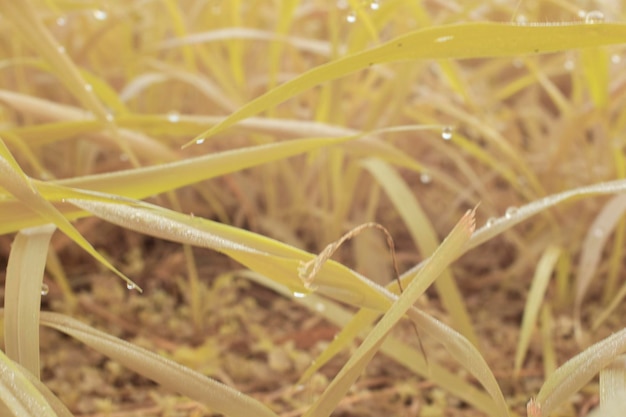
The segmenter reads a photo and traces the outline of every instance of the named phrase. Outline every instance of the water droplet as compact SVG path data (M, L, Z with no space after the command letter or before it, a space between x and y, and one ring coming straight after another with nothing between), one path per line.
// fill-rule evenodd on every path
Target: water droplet
M425 172L420 175L420 179L421 183L425 184L429 184L432 182L432 178L431 175Z
M293 296L296 298L305 298L307 294L305 293L297 292L293 292Z
M505 216L507 219L512 217L515 216L518 211L518 208L514 206L510 206L512 207L508 207L505 212Z
M56 22L56 25L62 27L66 25L67 23L67 19L63 16L59 17L58 17L55 22Z
M380 4L378 0L372 0L370 3L370 9L373 10L378 10L380 8Z
M526 16L522 14L521 14L517 16L516 16L515 20L518 25L526 25L528 24L528 20Z
M488 218L485 224L486 227L491 227L496 223L497 219L495 217L492 217Z
M357 18L356 14L354 11L350 11L347 15L346 17L346 21L349 23L353 23L356 22Z
M574 60L570 59L567 59L564 63L563 65L565 70L569 72L574 71L572 70L576 67L575 66Z
M199 145L204 143L206 139L207 138L200 138L198 139L197 139L195 143Z
M326 307L325 306L323 303L316 303L315 307L316 311L320 312L324 312Z
M128 290L132 290L136 289L136 285L130 282L129 281L126 285L126 286Z
M111 112L107 112L106 117L105 115L105 119L109 122L113 122L115 118L113 114Z
M445 140L451 140L453 136L453 128L450 126L444 126L441 133L441 137Z
M590 24L602 23L605 19L604 14L600 11L595 10L593 11L587 12L585 15L585 23Z
M180 121L180 115L179 113L175 111L172 111L168 113L167 116L168 121L172 123L176 123Z
M593 236L598 239L604 237L605 232L603 228L599 227L595 227L592 232Z
M611 61L613 64L617 64L621 62L621 56L618 54L615 54L611 55Z
M108 14L106 11L98 9L97 9L92 12L93 17L97 20L98 20L102 21L107 19L108 15Z
M57 51L61 54L65 54L66 52L66 50L64 46L60 45L57 47Z
M41 287L41 294L42 296L46 296L49 292L49 286L45 283L43 283Z
M89 92L93 91L93 86L90 84L85 84L84 86L85 90Z

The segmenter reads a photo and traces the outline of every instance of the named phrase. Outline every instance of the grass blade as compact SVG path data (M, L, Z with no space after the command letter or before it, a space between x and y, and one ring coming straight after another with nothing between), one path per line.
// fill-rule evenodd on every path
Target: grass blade
M134 371L158 383L171 390L187 396L210 407L213 411L231 416L243 416L276 417L275 413L258 401L241 393L236 390L149 351L90 327L76 320L58 313L43 312L41 316L41 323L71 336Z
M365 166L384 189L402 218L415 244L424 258L433 254L439 244L435 229L404 180L388 165L384 162L376 159L370 159L364 162ZM449 312L457 330L471 341L474 345L478 347L478 339L458 287L450 270L446 268L434 284L445 308Z
M471 235L474 228L474 212L470 211L463 217L426 264L415 279L409 285L406 290L389 309L368 335L358 349L333 380L322 395L303 416L308 417L324 417L329 416L367 364L378 350L390 330L411 307L416 300L447 266L451 260L456 258Z
M518 374L521 369L530 341L531 336L534 329L541 305L543 301L546 289L561 251L560 247L550 246L544 252L537 265L524 310L520 332L520 336L515 356L514 369L514 373Z
M39 349L39 316L43 276L50 239L56 228L51 224L34 228L22 230L17 235L12 245L8 263L5 285L5 315L4 332L5 348L7 356L24 367L29 372L38 378L40 374Z
M186 145L189 145L201 138L205 138L225 129L239 121L268 109L318 84L326 82L369 67L375 64L424 59L454 59L511 56L552 52L571 49L624 43L626 38L626 25L606 23L586 24L552 24L525 26L502 23L465 23L453 25L447 25L424 28L393 39L380 46L336 60L309 70L296 78L275 88L246 104L222 122L203 133Z
M14 363L0 349L0 406L4 402L5 410L0 407L3 417L7 409L11 413L7 417L11 416L16 417L58 417L41 393L37 389L29 380L22 368Z
M626 328L616 333L591 346L559 367L545 382L533 403L533 408L542 410L540 416L548 416L557 406L579 390L604 368L612 362L617 356L626 352Z
M118 270L105 258L94 249L91 245L55 207L38 192L33 182L23 171L2 140L0 138L0 186L4 187L9 193L41 218L48 222L53 223L64 233L98 261L123 279L130 285L137 287L131 280Z

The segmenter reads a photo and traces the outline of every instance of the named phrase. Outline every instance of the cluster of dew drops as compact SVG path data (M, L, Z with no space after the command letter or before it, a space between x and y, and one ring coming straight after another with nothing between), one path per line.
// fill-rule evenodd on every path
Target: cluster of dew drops
M349 10L346 15L345 20L349 23L355 23L357 20L357 14L355 10ZM375 11L380 9L380 0L370 0L367 7L371 10ZM349 3L347 0L337 0L337 7L341 10L348 9Z

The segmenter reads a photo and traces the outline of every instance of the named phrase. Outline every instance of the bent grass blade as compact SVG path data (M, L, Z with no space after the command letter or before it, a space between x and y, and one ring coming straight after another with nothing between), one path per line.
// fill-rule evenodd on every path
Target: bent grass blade
M460 221L422 269L414 281L409 284L405 291L389 309L375 326L321 396L305 413L304 417L325 417L329 416L380 347L390 330L404 315L423 292L437 277L452 259L456 258L471 235L474 229L474 212L470 210Z
M275 413L258 401L234 389L145 349L139 347L95 329L67 316L58 313L42 312L41 317L41 324L67 334L134 371L156 382L173 391L187 396L210 407L213 411L235 417L242 416L277 417Z
M620 355L626 353L626 328L585 349L585 350L569 360L548 377L537 396L529 405L530 410L540 410L538 416L548 416L562 403L588 383L591 379Z
M624 43L626 38L626 24L599 23L594 25L576 24L552 24L529 26L501 23L463 23L423 28L393 39L377 47L341 58L314 68L249 102L219 124L206 131L184 146L190 145L203 138L211 136L231 126L239 121L268 109L318 84L333 80L376 64L427 59L452 59L502 57L551 52L589 47Z
M127 282L128 285L132 285L140 291L142 290L131 280L118 270L98 252L93 247L58 210L47 200L39 193L33 182L23 171L2 140L0 138L0 185L9 193L27 207L33 214L37 216L42 223L53 223L64 233L75 242L84 250L117 275ZM9 219L2 220L9 222Z
M438 238L433 226L406 183L391 167L384 162L376 159L369 159L362 163L378 182L389 197L398 212L402 218L415 244L419 248L421 255L425 258L433 254L439 244ZM478 339L460 291L450 269L446 268L434 283L438 293L446 309L450 314L456 328L476 346L479 346Z
M149 235L165 239L220 251L253 270L271 277L295 292L306 293L311 291L296 274L301 263L309 261L315 257L311 254L275 240L241 229L197 217L193 217L143 202L117 199L110 195L108 201L103 201L104 195L83 193L81 197L68 200L78 207L114 224ZM322 266L315 282L316 290L329 296L360 306L383 310L388 306L388 300L375 289L369 281L337 262L329 261Z
M420 375L493 417L502 417L494 407L493 399L476 388L463 378L452 373L432 360L427 363L417 355L414 348L389 335L385 339L381 346L380 351L387 356L415 373ZM365 325L354 319L358 316L364 317L373 310L362 309L355 315L334 302L314 294L301 298L293 298L289 289L262 275L249 271L241 271L237 276L243 276L269 288L305 306L315 313L321 315L341 328L341 334L345 333L346 329L356 323L359 327L352 332L346 344L352 342L359 334L362 338L371 330L369 326L378 315L374 313L371 317L365 317L369 320ZM317 365L321 358L319 355L307 371L319 369ZM304 375L295 385L301 385L309 377ZM332 344L342 335L338 334Z

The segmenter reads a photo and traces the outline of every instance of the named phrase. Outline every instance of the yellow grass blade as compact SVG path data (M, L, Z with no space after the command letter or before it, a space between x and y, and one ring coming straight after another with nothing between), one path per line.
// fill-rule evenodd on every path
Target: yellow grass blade
M387 336L380 348L381 352L407 368L429 380L488 414L494 417L502 417L494 408L492 399L469 383L464 378L450 372L443 367L431 361L426 364L425 360L418 356L415 349L392 336ZM355 322L355 316L330 300L312 294L306 297L293 299L298 303L306 306L313 312L320 314L330 321L340 326L342 333ZM243 276L274 290L288 297L292 294L288 289L265 277L249 271L243 271L237 275ZM363 309L356 314L363 315L373 312L370 310ZM319 369L315 366L322 356L317 356L311 368ZM297 384L301 384L308 378L302 377ZM361 326L360 330L372 330L365 326ZM355 332L349 342L353 341L358 332ZM373 318L379 315L374 313ZM365 335L367 331L360 334Z
M0 410L3 416L12 417L58 417L41 393L33 385L25 374L28 371L24 371L7 357L1 349L0 351Z
M425 258L433 254L439 245L439 240L432 224L404 180L388 165L382 161L374 159L369 159L363 163L385 191L403 220L414 242L420 251L421 255ZM434 284L446 310L450 313L455 328L475 345L479 346L475 331L459 289L450 270L446 268Z
M126 228L157 237L191 245L208 248L222 252L251 269L267 276L288 287L295 293L304 295L312 290L298 277L297 272L302 263L314 259L311 254L263 236L230 226L197 217L192 217L143 202L115 199L112 195L107 203L96 194L93 199L87 200L90 196L86 192L81 199L69 199L71 203L108 221ZM386 297L378 292L369 281L338 263L330 261L325 263L315 278L315 290L319 292L354 305L383 310L388 304Z
M582 245L579 266L576 281L576 290L574 306L574 312L575 318L579 324L580 319L582 304L587 289L593 279L601 259L601 256L610 235L618 224L626 209L626 194L621 194L614 197L606 204L590 226L588 232Z
M424 28L396 38L377 47L339 59L313 69L249 102L222 122L200 135L188 145L221 131L243 119L268 109L314 86L369 67L375 64L424 59L500 57L552 52L564 50L623 43L626 38L626 25L610 23L578 24L552 24L525 26L502 23L464 23L453 25L447 25Z
M74 416L56 395L40 380L24 369L24 367L17 363L13 363L14 366L21 371L28 381L31 384L39 391L55 413L57 417L74 417ZM0 415L4 416L7 414L3 414L0 408ZM1 316L1 310L0 311L0 318Z
M93 92L93 87L86 83L77 67L73 63L62 47L54 38L37 16L30 0L16 2L9 0L1 0L0 5L0 13L10 22L15 25L19 32L25 39L29 45L35 49L40 56L44 57L56 73L59 78L79 101L102 122L107 124L111 122L109 114Z
M603 48L591 48L581 51L581 64L589 92L595 106L599 108L605 108L609 99L609 68L610 58L608 52Z
M599 382L600 388L600 405L596 412L588 414L591 417L618 417L622 416L626 407L626 398L624 394L626 391L626 357L622 354L600 372Z
M377 351L391 329L411 307L416 300L441 273L447 266L451 260L456 258L471 235L474 228L474 214L472 210L464 216L421 270L416 277L408 286L404 292L382 317L339 373L332 381L320 398L310 407L304 415L306 417L324 417L329 416L354 382Z
M521 369L530 341L531 336L535 326L537 317L539 313L550 278L553 272L561 251L560 247L554 246L550 246L544 252L537 265L525 306L521 326L519 339L516 351L514 365L514 373L518 374Z
M54 223L58 228L98 261L114 272L128 283L128 285L135 285L132 281L119 271L107 260L93 248L89 242L85 239L57 209L38 192L32 181L22 170L11 154L2 140L0 138L0 186L4 187L9 193L27 207L35 219L44 219L43 223Z
M121 140L125 144L123 148L127 147L134 152L149 160L168 161L176 159L176 154L163 144L141 133L123 129L110 130L102 131L103 126L101 121L94 119L82 109L22 94L4 90L0 90L0 101L9 106L27 115L46 121L61 122L53 125L49 124L16 128L9 129L18 134L24 139L28 139L31 145L38 146L70 138L81 133L91 133L94 139L109 144L113 141Z
M32 181L33 186L49 201L59 201L74 196L67 187L77 188L103 192L139 199L192 184L221 175L317 149L342 143L355 138L354 135L340 138L323 138L301 139L251 147L217 153L154 166L81 177L77 177L52 183L36 181ZM0 206L0 215L4 220L0 227L0 233L6 233L42 223L41 219L24 209L21 205L11 201L1 201ZM60 210L66 215L74 213L72 217L76 218L76 213L66 206Z
M509 416L509 412L508 407L501 390L489 366L478 350L465 338L453 329L443 323L424 313L417 309L413 308L407 313L418 328L441 343L446 349L456 360L459 363L477 379L490 395L493 401L492 407L493 407L496 415L503 417Z
M626 328L591 346L568 361L547 378L533 403L533 408L541 410L540 416L548 416L563 402L579 390L604 368L612 362L617 356L626 352Z
M210 407L213 411L234 417L243 416L276 417L276 414L260 402L216 381L147 350L97 330L69 317L57 313L43 312L41 316L41 324L67 334L134 371L156 382L173 391L187 396Z
M7 268L5 287L5 324L4 329L5 351L8 357L21 365L39 379L40 370L39 353L39 316L43 277L49 243L52 235L56 228L52 224L29 229L24 229L18 233L12 245Z

